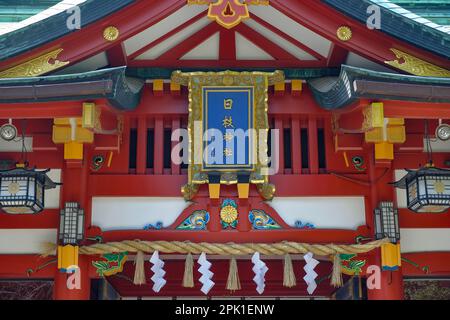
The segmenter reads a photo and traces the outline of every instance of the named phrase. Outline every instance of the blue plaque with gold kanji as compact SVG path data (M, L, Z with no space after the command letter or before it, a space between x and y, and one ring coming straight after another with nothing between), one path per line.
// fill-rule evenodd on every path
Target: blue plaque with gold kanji
M254 129L254 116L255 112L254 93L254 87L238 87L206 86L202 88L203 114L203 130L204 134L203 151L203 164L202 166L204 171L248 171L254 169L253 152L254 147L252 129Z

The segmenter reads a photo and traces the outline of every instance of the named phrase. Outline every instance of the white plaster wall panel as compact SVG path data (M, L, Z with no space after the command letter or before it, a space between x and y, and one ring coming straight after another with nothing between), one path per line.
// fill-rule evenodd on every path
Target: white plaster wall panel
M56 243L57 239L57 229L0 229L0 254L41 254L43 244L49 242Z
M127 55L131 55L132 54L159 38L173 29L174 29L206 10L204 6L184 6L172 14L157 23L149 28L125 41L124 44ZM206 14L205 15L205 19L207 19Z
M315 57L303 50L302 50L295 45L281 37L281 36L273 32L264 26L255 21L250 19L245 21L244 23L277 45L293 55L300 60L313 61L317 60Z
M146 225L150 224L154 225L158 222L162 222L164 227L170 226L178 217L189 204L181 198L167 197L94 197L92 201L92 224L99 227L105 231L131 229L143 229Z
M218 32L212 36L190 51L180 59L183 60L219 60L220 37L220 33Z
M397 72L384 66L367 59L363 57L352 52L349 52L349 53L346 60L346 64L351 66L369 69L375 71L393 73L397 73Z
M46 209L55 209L60 208L60 191L61 187L57 185L57 187L53 189L49 189L45 191L45 196L44 200ZM52 181L57 182L61 182L61 169L51 169L47 174ZM41 170L43 169L38 169Z
M103 52L92 57L70 66L59 71L54 73L56 75L69 74L82 73L97 70L105 67L109 65L108 59L106 54L107 53Z
M205 27L212 22L206 17L205 17L185 28L179 32L160 43L137 57L136 60L151 60L156 59L166 52L170 50L180 43L196 33L200 30Z
M17 138L11 141L7 141L2 139L0 139L0 152L22 152L23 146L23 139L20 137ZM24 145L25 147L26 152L32 152L33 150L33 137L25 137ZM3 122L7 124L7 121ZM14 120L13 123L14 125Z
M295 226L296 221L300 221L303 223L312 223L316 228L323 229L338 229L355 230L362 225L366 225L366 218L364 197L275 197L273 201L266 203L276 210L283 220L290 226Z
M274 60L274 58L262 49L240 34L236 31L236 59L239 60Z
M288 35L308 46L315 51L321 54L322 56L327 57L330 51L331 45L330 41L296 22L271 6L250 6L250 12L262 19L271 23L275 27L279 29Z
M407 196L406 191L407 190L403 189L396 188L397 207L400 208L407 208ZM398 181L402 178L407 174L407 171L405 170L395 170L395 181Z
M450 229L446 228L403 228L400 230L401 238L401 253L420 252L435 252L450 251Z

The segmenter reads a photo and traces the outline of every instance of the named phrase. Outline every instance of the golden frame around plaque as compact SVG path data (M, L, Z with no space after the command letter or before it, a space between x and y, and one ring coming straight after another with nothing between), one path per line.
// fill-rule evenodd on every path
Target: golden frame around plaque
M269 130L268 113L268 86L285 81L284 74L282 71L276 71L272 73L262 72L236 72L232 71L214 72L199 72L183 73L180 71L175 71L172 75L172 82L176 83L180 85L188 86L189 90L189 119L188 123L189 143L189 157L188 184L182 187L182 192L186 200L191 200L195 195L198 190L199 185L209 183L208 173L202 170L202 163L196 163L195 159L202 159L202 148L196 148L194 153L194 146L201 146L202 142L203 134L197 135L194 134L195 126L195 122L203 122L203 104L202 97L203 87L219 86L230 87L253 87L254 89L254 129L258 132L264 129L263 141L258 141L259 135L254 146L254 154L267 153L267 135ZM267 164L262 162L259 156L258 156L253 170L250 175L250 183L255 184L262 197L268 200L272 199L275 191L275 187L269 183L268 169ZM222 179L228 175L232 175L234 172L223 172ZM264 146L265 150L260 150L260 146Z

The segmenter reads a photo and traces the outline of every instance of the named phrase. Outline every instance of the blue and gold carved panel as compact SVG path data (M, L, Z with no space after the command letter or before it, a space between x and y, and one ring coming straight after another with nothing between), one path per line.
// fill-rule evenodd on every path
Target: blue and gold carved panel
M249 214L249 220L252 224L253 229L256 230L269 230L280 229L282 228L277 222L273 220L273 218L264 211L262 210L252 210Z
M209 213L205 210L196 210L181 224L177 227L177 230L182 230L195 231L206 230L207 228L207 224L209 223L210 217Z
M253 137L250 133L254 127L254 87L213 87L205 86L203 89L203 131L205 136L203 144L203 171L212 171L227 172L240 170L253 170L254 166L253 156L254 144ZM218 145L222 145L222 149L208 149L209 142L213 142L217 137L213 130L219 131L222 139Z

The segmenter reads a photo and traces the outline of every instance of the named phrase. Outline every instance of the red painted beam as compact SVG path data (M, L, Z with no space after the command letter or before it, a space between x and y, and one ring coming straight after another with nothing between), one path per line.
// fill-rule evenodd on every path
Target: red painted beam
M398 209L399 213L399 221L401 228L450 228L450 212L439 214L425 214L415 213L408 209L404 208Z
M180 187L187 182L187 175L144 175L140 176L130 175L91 175L89 181L92 191L92 196L133 196L140 197L144 196L167 197L175 197L180 196ZM334 175L323 174L321 175L276 175L270 177L271 182L277 186L276 196L282 197L297 196L307 196L311 197L318 196L364 196L369 194L368 187ZM348 178L352 178L363 181L367 181L367 175L361 174L347 175Z
M328 66L331 67L339 67L346 62L349 52L348 50L336 44L333 44L328 57Z
M270 243L287 241L309 243L333 243L354 244L357 236L361 235L368 236L367 228L363 226L356 230L338 230L324 229L298 230L294 229L284 230L271 230L270 232L252 231L245 232L233 231L227 231L213 232L209 231L181 232L177 230L152 231L142 230L130 230L110 231L101 233L104 242L114 242L135 239L139 239L143 241L186 241L186 238L193 242L227 243L231 240L236 243Z
M183 91L180 95L173 95L165 94L158 96L153 95L149 86L146 86L143 90L142 101L136 110L127 112L126 115L140 117L144 115L151 117L168 116L188 116L188 93ZM294 96L290 94L285 94L282 96L276 96L272 93L269 93L269 116L274 117L284 117L288 118L293 115L302 116L308 116L313 114L321 118L331 118L331 113L319 107L315 101L312 93L306 86L300 96ZM290 89L287 84L286 91L287 93Z
M219 59L222 60L226 60L235 61L236 59L236 39L235 35L236 35L234 30L224 29L220 31L220 46Z
M47 209L36 215L29 215L25 216L21 215L15 215L0 213L0 229L47 229L58 228L59 224L59 209Z
M385 117L397 118L420 119L450 119L450 103L432 103L420 102L398 101L383 101L384 105L384 111Z
M79 101L68 101L66 102L56 102L34 103L30 103L0 104L0 119L18 118L23 119L51 119L56 118L77 117L81 117L82 113L82 103ZM104 104L105 102L99 103Z
M142 197L148 196L163 197L168 197L181 196L180 190L181 186L187 183L187 175L174 176L172 175L91 175L89 180L92 190L92 196L120 196L125 197L129 196Z
M402 269L404 276L425 278L441 276L446 277L450 276L450 252L425 252L421 253L403 253L401 257L408 259L413 263L419 265L417 266L405 261L402 261ZM423 267L427 268L428 266L428 271L424 270Z
M123 43L119 43L119 44L113 47L106 51L107 56L109 64L112 67L126 66L127 64L127 58L125 50L125 47Z
M2 264L0 262L0 279L53 279L57 271L57 264L55 260L54 264L50 262L56 258L54 257L41 258L37 255L1 255Z
M218 60L184 60L162 59L159 58L154 60L134 60L129 62L128 67L143 67L182 68L199 68L200 65L203 68L229 68L233 69L238 68L267 68L268 65L273 68L315 68L326 67L326 62L320 61L283 60L238 60L234 61Z
M277 186L276 196L281 197L291 197L300 195L306 197L326 196L330 197L337 196L365 196L369 195L369 189L368 187L352 181L348 179L339 177L335 175L322 174L320 175L277 175L270 177L270 181ZM359 174L345 176L348 178L363 181L367 181L368 179L367 175Z

